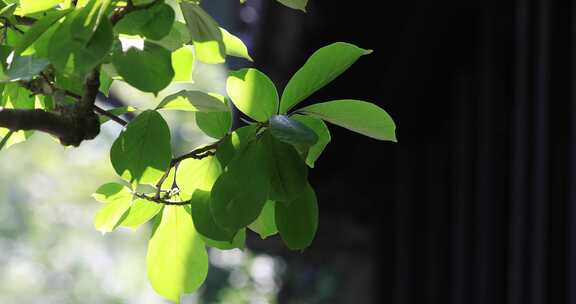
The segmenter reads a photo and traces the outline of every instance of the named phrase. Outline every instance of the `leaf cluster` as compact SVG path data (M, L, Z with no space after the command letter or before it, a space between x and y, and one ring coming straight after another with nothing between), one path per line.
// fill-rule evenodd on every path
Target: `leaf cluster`
M265 238L278 234L290 250L303 250L312 244L318 225L319 208L315 191L308 181L308 173L331 140L327 122L378 140L396 141L394 121L384 110L370 102L351 99L329 100L298 108L300 103L328 84L370 51L349 43L339 42L318 49L292 77L280 95L271 79L257 69L247 68L230 72L226 82L226 97L210 92L184 90L168 96L154 107L146 109L127 107L105 110L94 106L95 92L107 95L114 80L124 82L141 91L157 94L174 82L190 82L194 63L220 64L232 55L252 62L248 49L240 39L218 25L196 0L44 0L0 0L1 45L0 50L0 112L31 110L54 114L67 120L70 109L80 108L101 115L99 124L112 120L124 126L110 149L110 161L120 181L103 184L92 196L103 205L94 218L95 228L104 233L123 227L135 229L150 221L154 226L147 252L147 273L153 288L166 298L178 303L182 294L193 292L205 281L208 270L207 246L222 249L243 248L246 234L252 231ZM214 141L179 157L172 153L170 128L161 113L174 110L193 112L196 125ZM4 126L0 114L0 149L25 140L34 130ZM243 127L232 131L232 105L251 120ZM289 7L305 11L307 0L277 0ZM136 117L128 122L118 117L131 111ZM96 83L96 92L90 89Z

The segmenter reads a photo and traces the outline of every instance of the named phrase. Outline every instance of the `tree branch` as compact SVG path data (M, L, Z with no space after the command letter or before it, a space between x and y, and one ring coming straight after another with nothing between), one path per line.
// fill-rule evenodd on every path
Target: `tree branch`
M38 109L25 110L23 109L0 109L0 127L6 128L12 131L29 130L38 130L52 135L60 139L62 145L70 145L77 146L85 139L93 139L97 134L92 133L85 131L91 128L78 127L78 121L65 115L48 112Z
M134 193L135 196L139 198L147 200L158 204L169 205L178 206L189 205L191 202L191 200L181 202L177 202L165 200L160 198L154 197L139 193Z

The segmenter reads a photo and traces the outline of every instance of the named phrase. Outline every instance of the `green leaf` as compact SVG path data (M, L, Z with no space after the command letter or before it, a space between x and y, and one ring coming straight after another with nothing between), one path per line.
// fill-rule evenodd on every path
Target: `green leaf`
M174 51L172 54L172 64L175 74L173 81L192 82L192 75L194 64L194 53L192 48L186 46Z
M289 249L294 250L301 250L310 246L315 236L318 225L318 208L316 196L314 191L309 184L305 189L303 195L288 204L276 204L275 217L277 227L282 239Z
M212 64L225 63L226 48L223 40L223 36L217 22L197 4L182 2L180 6L194 45L196 55L199 60L205 63Z
M188 29L185 24L177 21L173 25L169 33L164 37L160 40L149 40L154 43L163 47L171 51L174 51L181 48L186 44L191 41L190 35Z
M195 112L195 120L198 127L207 135L211 137L216 139L220 139L227 135L230 130L232 126L232 114L229 112Z
M222 171L221 165L216 157L209 156L202 159L197 159L189 158L182 161L179 163L176 177L176 181L180 189L183 193L192 194L197 190L210 191L214 183L220 175Z
M216 94L210 94L199 91L194 91L182 90L163 99L161 103L157 107L157 109L168 109L188 111L197 112L195 111L204 112L229 112L230 108L224 103L223 104L224 97Z
M108 203L112 202L116 200L124 200L126 197L131 198L132 196L130 190L123 185L116 183L106 183L98 188L94 194L91 196L96 200L102 203Z
M81 17L81 11L75 11L67 15L65 21L60 24L58 28L51 37L48 46L48 58L53 65L60 71L71 74L85 74L98 65L104 58L112 48L113 40L112 26L110 22L107 18L103 18L94 32L84 32L88 37L77 38L78 34L72 35L78 31L74 26L78 22L83 20Z
M134 5L135 6L142 6L151 4L155 1L157 0L132 0L132 2Z
M271 80L263 73L255 69L250 68L231 72L227 80L226 88L229 96L236 107L242 112L251 118L257 121L264 122L278 112L278 94L275 86Z
M258 216L267 199L270 181L269 166L269 155L267 150L260 139L249 144L237 154L228 166L227 171L220 176L213 187L211 195L211 210L215 221L220 227L230 230L238 230L245 227L253 222Z
M221 241L229 243L233 240L238 231L233 229L225 229L216 224L211 212L211 196L210 191L196 190L192 196L191 201L191 211L195 229L203 236L214 241Z
M299 110L299 112L313 116L348 129L373 138L381 140L386 140L396 142L395 125L391 117L382 109L376 105L368 102L356 100L337 100L328 102L314 104Z
M201 237L205 244L207 246L215 248L222 250L239 249L245 249L246 233L246 229L242 229L238 231L232 242L224 241L218 241L207 238L201 235Z
M43 58L37 58L34 56L15 56L10 66L5 74L6 78L0 80L1 81L18 81L23 80L28 81L45 69L49 65L49 61Z
M286 6L291 8L300 10L304 12L306 12L306 7L308 0L276 0L280 3L281 3Z
M19 43L15 46L14 50L16 55L20 54L30 46L44 33L55 23L62 18L72 11L70 8L66 10L60 10L53 13L49 14L35 22L31 28L26 31Z
M234 35L230 33L224 28L220 28L227 55L246 59L250 61L253 61L246 46L241 39Z
M258 217L253 223L248 226L251 230L259 234L262 239L265 239L270 236L275 235L278 231L275 221L275 201L267 201Z
M137 199L132 202L130 207L119 224L119 225L133 229L137 228L141 225L147 222L160 212L162 205L143 199Z
M175 21L175 12L169 5L162 3L146 9L142 9L131 12L125 16L115 25L114 29L116 32L131 35L140 35L149 39L155 40L159 40L168 35Z
M275 138L285 143L293 145L297 145L312 146L318 141L318 137L315 132L303 124L284 115L275 115L270 120L270 132Z
M64 1L65 0L40 0L42 1L36 0L20 0L20 9L21 7L20 13L23 15L28 15L39 12L45 11L54 7Z
M165 206L160 220L149 242L147 256L147 271L149 280L154 290L164 297L179 304L180 298L183 294L194 292L199 288L206 278L208 270L208 258L204 243L195 229L190 215L183 206Z
M119 74L127 83L144 92L149 92L157 94L161 90L168 86L174 77L175 73L172 66L171 56L171 52L155 44L146 42L143 50L132 47L125 52L118 51L113 53L112 60L114 66Z
M308 171L304 162L293 146L281 142L277 140L272 136L266 133L265 137L266 147L270 150L271 174L271 186L269 196L270 199L282 202L289 202L300 196L307 184Z
M237 129L233 132L220 143L216 152L216 156L221 163L222 167L226 167L238 152L245 148L248 143L253 141L256 137L257 125L249 125Z
M142 113L132 120L112 145L110 158L113 166L117 174L133 184L138 183L155 183L164 173L169 167L171 159L170 132L169 127L162 117L158 112L151 110L147 110Z
M318 141L305 152L306 158L306 162L309 167L314 168L315 161L317 160L322 153L324 149L331 140L331 136L327 127L324 122L320 119L310 116L297 114L290 117L294 120L298 121L311 129L316 133L318 137Z
M96 229L104 233L113 231L118 225L125 213L130 207L132 203L132 194L129 189L121 185L113 183L109 183L101 186L93 195L94 199L107 204L99 210L96 215L94 221L94 225Z
M280 109L280 113L286 113L293 107L333 80L345 71L362 56L371 53L371 51L363 49L351 44L342 42L338 42L319 49L308 59L302 68L300 68L290 80L284 90L281 100Z

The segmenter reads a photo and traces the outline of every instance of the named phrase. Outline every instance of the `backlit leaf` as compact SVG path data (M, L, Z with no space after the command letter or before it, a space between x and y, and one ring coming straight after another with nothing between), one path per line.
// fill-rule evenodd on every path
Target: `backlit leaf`
M303 67L299 69L289 81L284 90L281 100L280 109L280 113L286 113L293 107L333 80L345 71L362 56L371 53L371 51L363 49L351 44L342 42L338 42L319 49L307 60Z
M204 244L200 236L194 227L191 216L184 206L165 206L150 240L146 259L148 278L154 290L167 299L179 303L182 295L196 291L206 279L208 268L208 258Z
M182 2L180 6L194 45L196 55L199 60L205 63L212 64L216 64L225 62L225 57L226 53L222 32L221 32L217 22L197 4L186 2Z
M113 166L117 173L132 184L137 183L155 183L163 174L168 169L171 159L170 132L168 126L160 114L152 110L147 110L142 113L132 120L112 145L110 157Z
M242 112L251 118L257 121L264 122L277 113L278 107L278 94L275 86L271 80L263 73L255 69L250 68L231 72L228 77L226 87L228 95L236 107Z
M299 112L316 117L375 139L392 141L396 142L395 127L394 122L388 113L376 105L368 102L356 100L337 100L328 102L314 104L299 110Z
M210 94L199 91L194 91L182 90L163 99L161 103L157 107L157 109L168 109L188 111L197 112L195 111L206 112L229 112L230 108L223 102L224 97L214 94Z
M251 230L259 234L262 239L265 239L270 236L275 235L278 231L275 221L275 201L267 201L258 217L253 223L248 226Z

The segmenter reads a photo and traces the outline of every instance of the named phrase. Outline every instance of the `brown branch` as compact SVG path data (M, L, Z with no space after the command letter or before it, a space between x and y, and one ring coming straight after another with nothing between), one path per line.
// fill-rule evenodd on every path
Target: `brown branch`
M94 104L93 108L96 113L102 116L105 116L109 118L119 124L123 126L125 126L129 123L128 122L117 116L113 114L108 111L101 108L95 105Z
M169 174L171 170L175 167L182 161L189 158L196 159L202 159L211 156L215 155L215 150L221 142L223 140L220 140L214 143L194 150L184 155L175 158L171 160L169 168L165 171L163 175L159 180L156 185L157 191L154 197L156 199L160 199L160 195L162 190L162 185L165 181Z
M134 193L135 196L139 198L143 199L159 204L165 205L180 206L187 205L191 204L191 200L181 202L177 202L165 200L160 198L154 197L139 193Z
M81 126L78 125L79 121L71 116L48 112L38 109L25 110L23 109L0 109L0 127L6 128L13 131L28 130L38 130L52 135L60 139L62 145L70 145L77 146L85 139L93 139L98 133L94 134L93 128Z
M210 145L205 146L194 150L184 155L178 157L171 160L170 167L173 167L183 160L190 158L197 159L202 159L209 156L215 155L215 152L212 150L215 150L221 142L221 140Z

